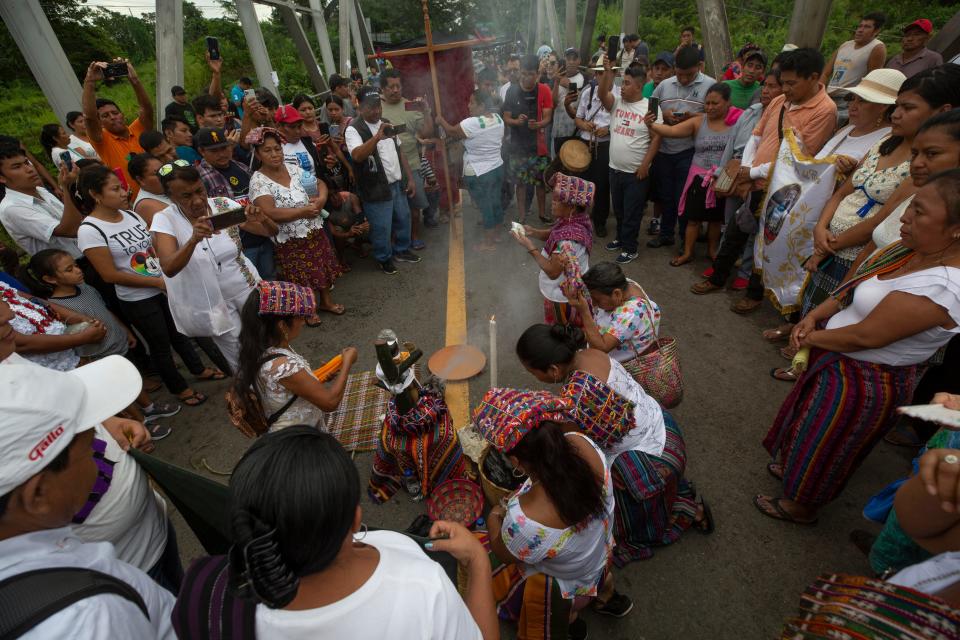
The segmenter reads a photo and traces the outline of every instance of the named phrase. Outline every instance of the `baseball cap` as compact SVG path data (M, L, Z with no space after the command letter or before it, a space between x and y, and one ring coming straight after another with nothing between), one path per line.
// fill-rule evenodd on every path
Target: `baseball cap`
M639 35L637 34L630 34L625 36L624 41L629 42L639 42L641 39Z
M357 99L362 103L366 102L368 103L379 102L381 98L380 92L374 87L368 86L362 88Z
M47 467L54 458L68 447L76 435L91 428L130 405L142 389L142 379L133 364L120 355L112 355L68 372L60 372L30 363L0 364L0 495L5 495Z
M181 95L185 95L186 93L185 89L182 86L176 85L171 88L171 94L174 96Z
M903 32L905 32L912 27L916 27L928 34L932 33L933 27L932 22L928 19L924 18L920 18L911 23L907 25L903 28Z
M303 118L297 109L290 104L282 105L275 111L274 119L276 123L294 124L303 120Z
M767 56L762 50L758 49L751 49L744 53L743 62L745 63L750 60L755 58L759 58L762 64L765 66L767 65Z
M653 64L660 62L664 63L671 67L675 65L674 57L672 53L666 51L662 51L655 56Z
M231 144L226 138L224 130L219 128L203 127L198 130L194 137L195 146L199 149L216 149L225 147Z

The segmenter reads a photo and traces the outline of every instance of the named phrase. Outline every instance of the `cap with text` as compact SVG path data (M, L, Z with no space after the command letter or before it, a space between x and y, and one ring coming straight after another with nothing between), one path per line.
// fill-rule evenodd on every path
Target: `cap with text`
M27 362L3 363L0 367L0 495L5 495L44 469L59 454L68 447L77 434L91 428L130 405L142 389L142 380L135 366L122 356L115 354L69 372L60 372Z

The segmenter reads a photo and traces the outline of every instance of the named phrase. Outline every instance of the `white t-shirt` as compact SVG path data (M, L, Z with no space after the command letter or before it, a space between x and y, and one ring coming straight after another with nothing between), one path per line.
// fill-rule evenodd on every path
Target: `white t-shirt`
M624 368L618 361L610 357L610 371L606 383L616 393L634 404L634 415L635 427L618 443L606 452L608 469L620 453L635 450L654 456L662 455L666 440L665 423L662 410L658 402L649 395L645 391Z
M61 155L65 152L69 153L71 159L74 164L79 160L85 157L73 148L68 146L67 148L59 147L53 147L51 151L51 158L58 170L62 170L63 163L61 157Z
M287 142L283 144L284 164L297 166L316 175L316 172L312 158L301 139L294 142Z
M88 158L99 159L99 156L93 146L89 142L82 140L72 133L69 139L69 147L72 151L76 150L81 151Z
M0 580L30 571L61 567L84 567L116 577L134 588L143 599L149 613L149 621L135 604L119 595L103 594L85 598L54 614L20 637L26 640L47 640L53 638L69 638L73 640L101 640L106 637L115 638L175 640L176 636L171 623L171 616L175 600L172 594L160 586L139 569L117 559L113 545L106 542L84 543L67 527L33 532L0 541Z
M635 172L642 162L650 145L651 137L650 131L643 120L648 111L648 100L644 98L635 102L626 102L620 97L615 97L611 112L610 129L611 133L609 167L619 171L631 173ZM662 117L658 116L658 123Z
M880 281L876 276L860 283L855 289L852 304L831 317L827 324L827 329L836 329L858 323L868 316L889 293L901 292L927 298L945 309L954 322L960 324L960 268L944 266L939 266ZM846 353L849 357L864 361L895 366L918 364L927 360L942 346L960 331L960 325L951 329L935 327L878 348Z
M466 136L464 143L464 175L472 175L479 176L495 169L503 164L501 152L505 128L502 118L495 113L492 117L481 116L475 117L469 117L460 122L460 127Z
M136 209L137 205L142 201L148 199L154 200L163 203L168 206L173 205L173 201L169 199L166 195L160 194L156 194L149 192L142 188L138 192L132 207Z
M860 161L874 145L889 136L891 127L882 127L871 133L855 137L851 136L854 125L848 125L836 133L821 149L816 155L816 159L822 159L832 154L850 156Z
M900 220L915 196L911 195L902 202L879 224L874 229L872 233L872 239L877 249L880 250L901 239L900 230L902 224Z
M538 273L538 279L540 291L545 298L553 302L566 303L567 299L563 293L561 287L565 280L565 274L561 273L556 279L550 279L541 268ZM576 258L582 274L589 270L589 255L585 247L579 243L567 240L558 243L555 253L562 251L566 251ZM545 258L550 259L545 248L540 252Z
M113 436L100 425L96 425L96 437L106 443L105 459L115 462L110 486L82 525L73 525L74 533L83 540L89 542L105 541L113 543L118 558L144 571L148 571L158 562L164 551L167 543L167 523L165 502L150 486L146 473L139 467L134 459L120 448Z
M399 181L402 177L401 165L399 158L396 138L385 138L377 143L377 151L389 184ZM353 125L346 127L345 140L348 150L352 155L352 151L363 144L360 134ZM365 122L372 134L376 135L382 124L382 120L375 123ZM367 161L372 162L372 154Z
M552 136L554 139L572 136L576 128L574 121L568 114L564 106L565 99L569 92L568 88L561 85L557 89L557 100L553 114L552 127ZM580 72L569 78L569 82L576 83L581 90L584 88L584 77Z
M465 604L439 564L428 558L415 542L401 534L388 531L370 531L362 541L379 550L380 558L375 571L359 589L338 602L314 609L293 611L271 609L261 604L256 609L256 637L261 638L283 638L287 640L316 640L320 638L360 640L379 640L383 638L480 640L482 635Z
M152 244L152 239L145 221L137 214L131 211L123 211L121 222L109 222L87 216L78 229L78 243L81 250L86 251L92 248L107 247L118 271L148 277L162 278L159 260ZM155 287L134 287L118 284L114 284L119 300L135 302L156 296L161 290Z
M82 256L75 238L56 236L52 233L60 225L64 210L63 203L52 194L42 187L37 187L38 198L8 188L0 204L0 222L11 237L26 253L33 255L44 249L59 249L65 251L76 259Z

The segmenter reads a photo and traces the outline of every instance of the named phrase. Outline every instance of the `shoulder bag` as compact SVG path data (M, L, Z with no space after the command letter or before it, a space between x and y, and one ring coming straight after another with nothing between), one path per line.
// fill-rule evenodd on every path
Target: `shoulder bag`
M679 358L679 350L676 338L670 337L659 337L659 330L655 335L656 349L640 354L634 347L635 357L622 363L624 368L646 392L665 408L672 408L681 402L683 394L683 381ZM641 293L645 301L644 314L652 328L654 324L654 317L651 309L652 301L640 286Z

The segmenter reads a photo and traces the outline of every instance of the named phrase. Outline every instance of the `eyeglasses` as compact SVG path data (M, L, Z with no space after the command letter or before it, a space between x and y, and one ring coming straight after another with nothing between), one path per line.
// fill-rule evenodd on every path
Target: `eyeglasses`
M163 177L168 175L177 167L189 167L190 163L187 161L182 159L178 159L170 163L164 164L158 169L157 174L158 176Z

